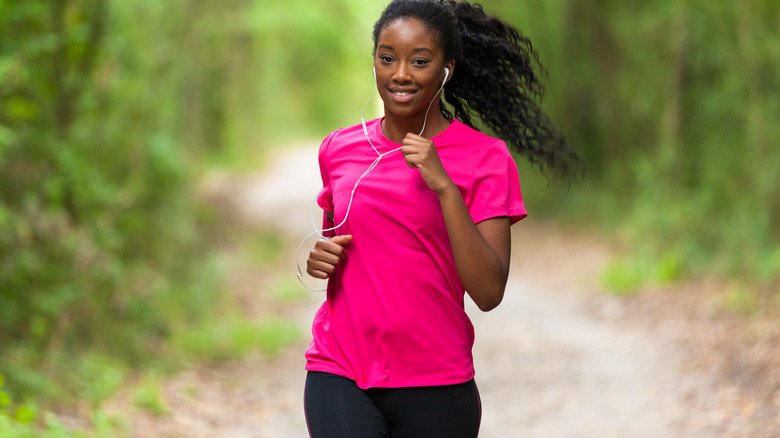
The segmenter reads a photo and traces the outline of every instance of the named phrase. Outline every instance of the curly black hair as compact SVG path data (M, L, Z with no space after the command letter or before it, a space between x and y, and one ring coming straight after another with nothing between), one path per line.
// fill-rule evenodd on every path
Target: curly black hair
M530 40L509 24L485 13L481 5L451 0L393 0L386 8L374 26L373 36L375 52L381 31L396 19L411 17L418 19L429 29L435 32L437 42L444 52L445 60L455 59L456 71L444 88L444 98L454 113L444 105L440 106L442 115L448 119L456 118L475 129L475 116L507 143L512 150L521 155L550 176L580 180L585 173L585 164L542 110L541 103L544 87L539 78L543 68Z

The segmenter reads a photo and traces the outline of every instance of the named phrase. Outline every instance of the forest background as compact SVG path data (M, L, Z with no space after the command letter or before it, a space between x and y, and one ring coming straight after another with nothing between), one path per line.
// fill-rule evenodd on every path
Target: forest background
M0 0L0 429L66 434L55 416L43 414L51 408L88 400L97 432L112 429L98 408L137 369L172 369L186 361L204 360L202 343L215 346L218 337L198 328L227 325L249 338L264 338L269 346L288 335L281 324L244 325L221 293L221 264L214 250L226 227L217 210L198 193L204 176L218 168L235 173L257 172L273 149L303 139L319 139L337 127L356 123L372 88L370 30L385 0L135 0ZM737 307L751 309L780 302L780 4L770 0L660 0L652 2L565 0L484 0L484 8L515 25L532 40L547 71L545 109L589 165L584 181L573 186L552 182L519 159L526 203L532 213L602 234L621 248L622 255L601 275L606 287L621 295L643 286L706 276L723 278ZM274 236L255 236L259 259L273 259ZM154 406L154 389L137 397ZM366 118L380 116L379 107L371 107ZM238 355L243 346L219 354Z

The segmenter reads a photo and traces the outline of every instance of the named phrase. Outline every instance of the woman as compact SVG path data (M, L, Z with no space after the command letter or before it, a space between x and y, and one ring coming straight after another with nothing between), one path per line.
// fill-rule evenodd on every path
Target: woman
M318 240L307 261L307 271L313 278L328 279L327 299L314 317L312 343L307 351L305 409L311 437L477 437L481 414L472 358L473 327L464 311L464 291L484 312L495 308L503 298L510 263L510 226L526 216L519 185L518 171L505 144L546 170L568 175L576 173L580 161L537 106L543 89L534 70L538 65L531 44L511 27L485 14L480 6L463 2L428 0L396 0L389 4L374 27L374 78L385 108L383 118L334 131L323 141L319 154L323 186L317 200L325 212L324 227L331 230L328 239ZM492 138L473 128L472 113L507 142ZM440 100L441 89L454 114Z

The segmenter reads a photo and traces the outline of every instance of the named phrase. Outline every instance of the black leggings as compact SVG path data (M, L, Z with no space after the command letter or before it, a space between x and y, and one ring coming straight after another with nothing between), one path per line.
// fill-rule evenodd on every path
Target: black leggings
M474 380L455 385L397 388L380 388L360 389L353 380L333 374L308 371L304 396L306 420L311 438L477 438L481 417L481 407L478 391Z

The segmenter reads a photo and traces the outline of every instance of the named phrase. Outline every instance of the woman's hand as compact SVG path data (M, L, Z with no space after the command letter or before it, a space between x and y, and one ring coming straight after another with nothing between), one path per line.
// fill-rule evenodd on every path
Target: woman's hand
M336 267L345 257L345 251L344 246L348 244L353 239L353 235L341 235L326 239L322 239L316 242L315 246L310 252L307 261L307 273L314 278L323 279L327 279L334 272Z
M441 162L434 144L431 140L421 136L412 133L408 133L402 142L402 146L401 150L409 167L419 169L421 175L429 188L438 194L442 194L445 190L454 184L444 168Z

